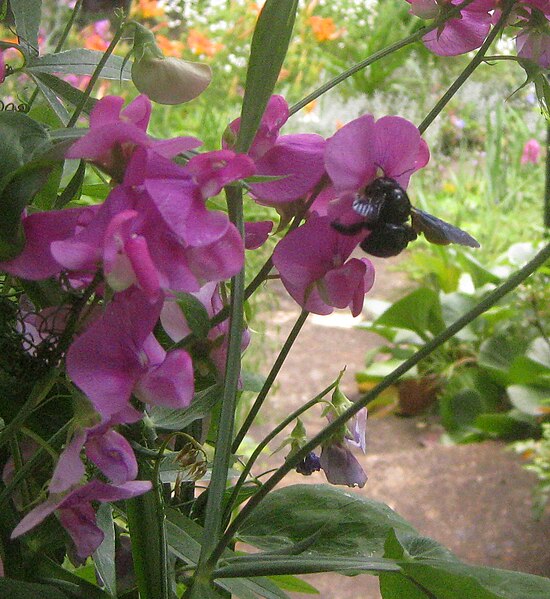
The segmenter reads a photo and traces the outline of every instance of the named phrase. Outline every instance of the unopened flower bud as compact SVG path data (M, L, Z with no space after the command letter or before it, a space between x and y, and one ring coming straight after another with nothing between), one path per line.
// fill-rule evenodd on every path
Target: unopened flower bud
M133 53L135 57L131 70L133 82L138 90L157 103L171 105L179 104L190 101L202 93L211 82L212 74L210 67L206 64L187 61L173 57L165 57L155 41L153 34L138 23L134 23L134 42Z

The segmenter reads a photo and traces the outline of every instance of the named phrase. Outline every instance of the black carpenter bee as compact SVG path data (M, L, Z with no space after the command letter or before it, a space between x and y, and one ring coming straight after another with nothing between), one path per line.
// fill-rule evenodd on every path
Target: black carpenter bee
M360 247L367 253L382 258L399 255L421 232L430 243L442 245L453 243L474 248L480 247L479 243L465 231L434 216L412 206L406 192L394 179L387 177L379 177L369 184L353 201L353 210L363 217L362 221L349 225L344 225L335 220L330 225L343 235L353 235L364 229L371 230L370 235L361 242ZM411 225L406 222L410 219Z

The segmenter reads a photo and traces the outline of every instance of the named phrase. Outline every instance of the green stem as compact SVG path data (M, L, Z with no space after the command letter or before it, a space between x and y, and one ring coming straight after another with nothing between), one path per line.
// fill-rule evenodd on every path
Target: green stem
M296 322L290 332L269 373L258 395L245 420L235 438L231 449L233 453L237 452L242 441L256 417L280 370L293 344L301 330L310 312L302 310Z
M293 412L268 434L257 446L247 462L239 478L232 491L232 493L228 501L228 506L226 510L226 517L228 516L240 489L244 483L251 470L253 465L265 447L281 432L291 423L302 414L318 403L325 396L336 387L338 381L335 381L311 400Z
M371 65L377 61L419 40L428 33L438 28L449 19L455 17L462 9L471 4L473 0L467 0L461 4L446 12L445 17L437 20L432 25L423 27L416 32L397 42L373 54L359 63L357 63L336 77L324 84L290 108L289 115L291 116L319 97L359 71Z
M302 448L288 459L270 478L255 495L251 498L228 528L215 549L213 557L219 558L225 548L232 540L239 528L265 496L310 452L329 438L341 427L371 401L413 367L475 319L489 309L505 295L519 285L550 257L550 243L545 248L541 249L533 259L492 292L483 300L419 350L387 376L368 393L358 400L340 416L336 418Z
M544 224L545 228L550 229L550 123L547 123L546 157L546 167L545 184L544 207Z
M506 24L509 15L514 5L515 0L508 0L498 21L491 31L474 57L454 82L429 113L418 127L422 135L451 99L484 59L486 53L489 48L496 37Z
M198 567L199 578L207 578L212 568L208 563L211 553L220 537L223 513L223 500L226 487L229 467L241 362L241 347L244 318L243 312L244 300L244 267L231 281L230 323L223 401L220 412L215 452L207 500L204 533ZM243 212L242 189L228 187L226 191L231 219L242 234L243 228Z
M125 28L125 22L123 17L113 38L97 65L80 99L80 100L67 124L67 128L74 127L87 102L104 66L113 52L121 37Z

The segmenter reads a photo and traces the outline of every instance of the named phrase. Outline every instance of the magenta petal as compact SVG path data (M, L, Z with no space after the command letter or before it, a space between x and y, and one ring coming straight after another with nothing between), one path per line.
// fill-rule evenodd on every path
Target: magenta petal
M88 329L73 342L67 353L67 371L72 380L89 398L98 412L105 418L117 413L126 406L133 388L144 371L143 357L141 353L144 342L151 333L159 317L162 301L152 304L147 296L137 289L131 289L126 292L118 294L107 307L103 316L91 324Z
M281 176L281 179L262 183L255 183L250 185L253 194L261 200L273 203L293 201L309 193L319 181L324 173L324 153L326 142L321 136L314 134L298 134L279 137L275 145L260 158L256 162L257 174L267 176Z
M349 306L352 307L352 316L358 316L362 309L362 301L359 306L353 301L357 291L362 297L366 292L364 281L366 266L360 259L352 259L340 267L332 270L327 273L324 280L330 305L342 309Z
M253 250L262 246L267 239L273 227L273 221L260 221L258 222L245 222L245 248L248 250Z
M375 161L372 155L372 148L374 132L374 117L370 115L364 115L347 124L336 132L327 142L325 157L325 167L337 191L356 191L362 188L375 177L376 169Z
M101 544L104 538L104 532L97 526L95 512L90 503L86 504L80 504L70 508L60 509L59 514L59 521L71 537L75 545L77 554L79 558L84 559L93 553Z
M49 499L32 509L18 524L11 533L10 538L15 538L27 532L42 522L47 517L55 511L61 502L59 499L50 497Z
M113 484L121 484L136 478L138 471L137 462L133 451L127 440L120 434L115 431L110 429L101 435L91 436L86 443L86 455L102 472Z
M160 290L159 277L148 248L147 242L143 237L134 235L125 243L125 249L140 287L152 301L156 300L159 296Z
M274 95L270 97L263 115L257 132L249 151L250 156L255 160L259 159L275 144L281 128L287 120L289 115L289 109L286 100L281 95ZM231 130L237 134L240 126L240 119L238 119L230 125Z
M85 474L85 467L80 457L80 453L84 445L87 436L85 431L81 431L77 434L75 434L60 456L48 487L50 493L56 494L65 491L79 482Z
M380 118L375 124L374 130L372 154L375 164L383 170L385 176L395 179L402 187L406 188L411 175L414 171L421 152L420 160L424 159L426 146L421 144L421 138L418 129L409 121L403 118L394 116L389 116Z
M483 15L476 11L462 10L462 18L458 19L452 19L446 22L442 31L434 30L423 37L424 44L433 52L441 56L453 56L465 53L480 47L490 31L490 16L487 14Z
M130 123L118 122L110 125L106 124L90 129L88 133L74 143L65 154L67 158L83 158L100 162L108 162L111 158L110 152L115 145L121 145L127 143L138 145L148 145L149 138L145 132L140 130Z
M194 390L194 381L192 360L185 350L175 350L167 354L165 360L160 365L150 368L139 382L135 392L137 397L145 403L159 405L172 408L186 408L192 401Z
M121 111L120 116L123 120L128 121L132 123L144 131L146 130L149 122L152 110L151 102L147 96L143 94L140 94L133 100Z
M212 244L205 246L189 248L186 253L191 269L202 285L209 282L218 282L231 277L241 270L244 260L244 243L238 231L233 224L230 223L224 235Z
M154 140L150 141L150 147L155 153L166 158L172 158L178 154L194 149L202 145L202 141L197 138L188 136L182 136L165 140Z
M73 234L80 220L93 213L95 209L85 208L76 208L66 210L35 213L23 218L23 226L26 239L26 244L22 253L12 260L0 262L0 269L20 278L31 280L39 280L48 278L60 272L63 267L52 253L50 248L51 244L69 237Z
M95 105L90 114L90 127L95 127L104 125L108 123L117 123L120 119L120 114L125 100L119 96L108 95L100 99Z

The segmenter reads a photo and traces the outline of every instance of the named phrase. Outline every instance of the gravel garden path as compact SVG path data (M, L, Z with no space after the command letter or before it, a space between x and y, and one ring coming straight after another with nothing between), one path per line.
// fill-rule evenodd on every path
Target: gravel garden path
M531 491L535 478L521 467L521 458L506 449L506 444L495 442L456 446L444 446L438 441L442 430L433 416L406 418L394 416L368 419L367 456L357 456L369 477L366 487L350 491L386 503L406 519L422 534L433 538L455 552L459 558L471 563L550 576L550 508L541 521L534 521L531 514ZM353 328L356 322L348 313L336 312L326 317L310 316L283 367L276 390L268 398L261 415L261 421L250 433L258 441L280 420L332 382L342 368L347 366L342 389L352 399L358 395L353 373L362 368L366 351L381 343L375 335ZM369 576L347 577L332 575L315 575L304 577L320 590L320 597L328 599L380 599L377 578ZM267 344L275 355L298 316L299 308L282 293L279 308L265 316L278 327L271 326ZM391 272L392 260L377 264L377 283L367 299L396 299L409 284L399 273ZM309 435L316 433L322 425L319 411L313 410L303 418ZM308 477L291 474L283 484L326 482L321 472ZM266 458L266 464L275 465L286 455L282 451Z

